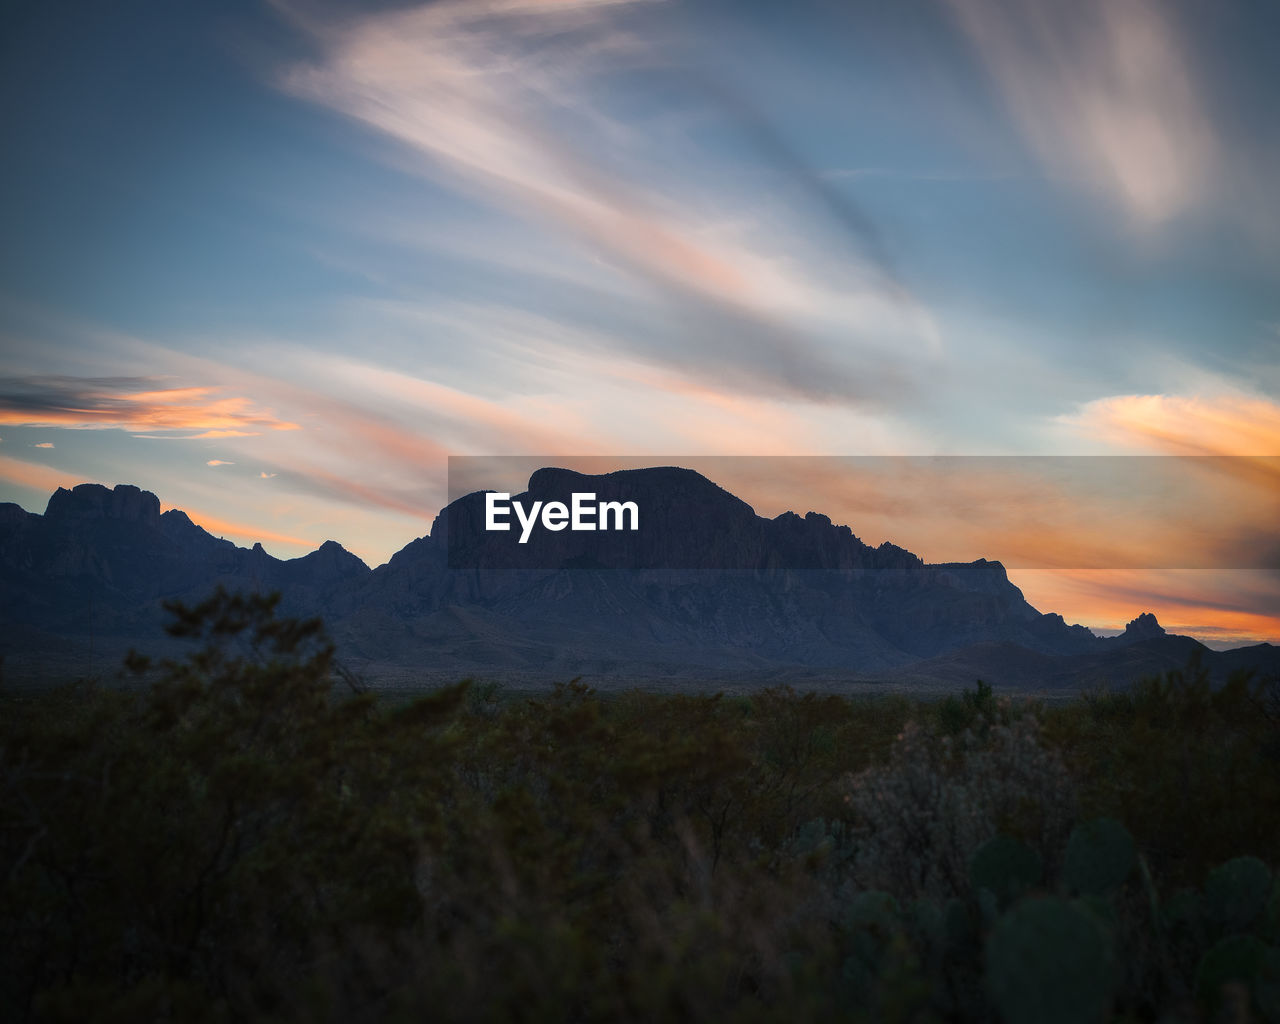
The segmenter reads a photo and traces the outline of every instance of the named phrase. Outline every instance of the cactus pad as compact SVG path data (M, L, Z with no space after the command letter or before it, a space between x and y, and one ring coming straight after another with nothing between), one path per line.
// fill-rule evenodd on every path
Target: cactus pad
M1064 876L1068 884L1074 891L1084 894L1102 895L1122 884L1132 871L1136 858L1135 842L1127 829L1118 821L1108 818L1099 818L1078 824L1072 831L1065 851Z
M1109 1007L1112 960L1109 937L1089 912L1058 898L1034 898L1017 905L998 921L986 943L987 987L1003 1019L1011 1024L1075 1024L1103 1020Z
M1265 864L1256 857L1244 856L1226 862L1211 872L1205 885L1205 906L1210 919L1227 934L1245 931L1265 912L1271 888L1271 875Z

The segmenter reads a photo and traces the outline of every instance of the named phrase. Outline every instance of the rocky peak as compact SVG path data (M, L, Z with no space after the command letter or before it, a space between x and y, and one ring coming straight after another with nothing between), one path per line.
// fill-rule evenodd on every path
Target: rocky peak
M359 557L348 551L337 541L327 540L318 549L290 562L299 566L307 566L320 571L327 575L348 575L353 573L361 575L368 572L370 568Z
M49 521L114 520L140 523L158 528L160 520L160 502L156 495L132 485L120 484L110 489L100 484L81 484L71 489L60 488L52 495L46 509L45 516Z
M360 558L346 549L339 543L333 540L326 540L317 550L306 557L314 557L328 565L348 567L358 567L362 569L369 568Z
M1123 636L1127 640L1142 640L1154 637L1166 635L1166 631L1158 622L1154 614L1145 611L1127 624Z

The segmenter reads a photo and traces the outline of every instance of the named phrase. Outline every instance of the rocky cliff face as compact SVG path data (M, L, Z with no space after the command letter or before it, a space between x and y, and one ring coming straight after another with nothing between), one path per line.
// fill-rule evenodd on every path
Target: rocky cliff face
M501 534L485 531L485 495L472 493L448 505L435 520L430 536L413 543L371 574L358 602L372 608L389 599L401 618L429 616L440 609L463 606L481 608L519 634L553 637L593 624L614 643L661 644L695 659L706 646L772 661L881 669L982 641L1013 642L1055 654L1085 649L1097 639L1084 627L1071 627L1030 607L997 561L929 566L913 553L888 543L873 548L823 514L786 512L772 520L757 516L747 504L696 473L678 468L657 468L588 476L564 470L538 470L526 490L510 499L528 509L536 502L570 502L572 492L595 493L597 501L634 501L640 510L640 529L634 532L541 532L522 546L517 528Z

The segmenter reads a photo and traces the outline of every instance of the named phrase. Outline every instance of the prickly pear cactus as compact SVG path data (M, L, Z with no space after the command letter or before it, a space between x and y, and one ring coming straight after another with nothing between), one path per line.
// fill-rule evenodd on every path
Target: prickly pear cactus
M1109 937L1091 913L1067 901L1052 897L1024 900L999 919L989 937L985 948L987 988L1002 1018L1010 1024L1084 1024L1105 1019L1110 1004L1113 961Z
M1196 997L1207 1011L1207 1019L1218 1020L1225 1006L1231 1002L1231 986L1241 992L1250 994L1267 958L1268 946L1255 936L1237 934L1228 936L1217 943L1202 958L1196 972L1195 985Z
M1129 876L1135 864L1136 848L1132 836L1120 822L1109 818L1099 818L1075 825L1069 838L1065 854L1063 872L1068 886L1076 892L1088 895L1103 895L1122 884Z
M1043 873L1043 864L1040 855L1015 838L998 834L978 849L969 860L969 879L975 890L987 889L994 894L1000 907L1007 907L1026 892L1040 883Z
M1210 873L1205 886L1205 904L1208 917L1227 935L1247 930L1264 915L1271 892L1271 873L1263 862L1256 857L1244 856L1225 862Z

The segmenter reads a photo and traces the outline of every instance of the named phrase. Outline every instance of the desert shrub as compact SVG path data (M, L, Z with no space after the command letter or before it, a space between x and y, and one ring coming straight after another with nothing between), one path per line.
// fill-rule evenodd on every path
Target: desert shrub
M964 690L959 696L949 695L936 706L936 717L941 731L947 735L956 735L967 730L976 729L980 730L997 718L1000 710L990 685L978 679L974 690Z
M327 671L333 651L316 623L276 619L274 599L218 594L193 609L175 605L174 633L205 641L192 658L159 666L151 687L139 695L84 688L32 703L4 722L0 857L6 880L0 905L0 940L7 949L0 998L11 1017L223 1019L247 1011L267 1015L295 1005L299 985L329 980L334 948L367 928L394 934L417 922L412 883L422 844L442 829L440 810L431 798L448 743L440 728L459 702L460 690L445 691L398 716L377 717L371 698L332 702ZM357 971L344 970L332 1005L375 1005L384 995Z
M1154 872L1166 887L1196 884L1211 867L1234 856L1280 847L1280 719L1267 715L1269 687L1245 673L1237 673L1224 686L1213 687L1204 668L1195 660L1186 668L1139 681L1130 692L1093 694L1082 703L1053 709L1044 716L1046 740L1060 751L1079 782L1082 811L1090 816L1110 816L1125 822L1146 852Z
M1280 890L1273 862L1275 823L1266 743L1275 729L1251 684L1203 688L1194 673L1063 710L1015 706L983 687L940 705L798 693L784 686L739 697L629 693L605 699L577 680L530 700L463 683L391 706L351 690L318 623L279 619L272 599L219 594L195 607L174 606L174 631L197 645L188 658L152 666L133 660L144 686L120 692L93 686L4 703L0 731L0 1009L3 1020L666 1020L1012 1020L1062 1016L1212 1020L1228 1009L1274 1020L1280 981ZM1159 771L1226 770L1225 779L1192 781L1177 808ZM1226 839L1201 836L1200 820L1228 830ZM1186 828L1180 849L1163 846L1174 827ZM1204 801L1227 799L1234 821Z
M1000 832L1020 839L1048 862L1057 857L1074 815L1074 785L1059 754L1042 744L1037 718L1032 714L1012 715L1005 709L1005 722L995 721L995 706L979 733L967 729L957 735L940 736L923 725L908 723L886 762L851 779L847 804L855 832L850 868L857 886L886 889L904 902L923 897L941 901L968 891L968 863L979 846Z

